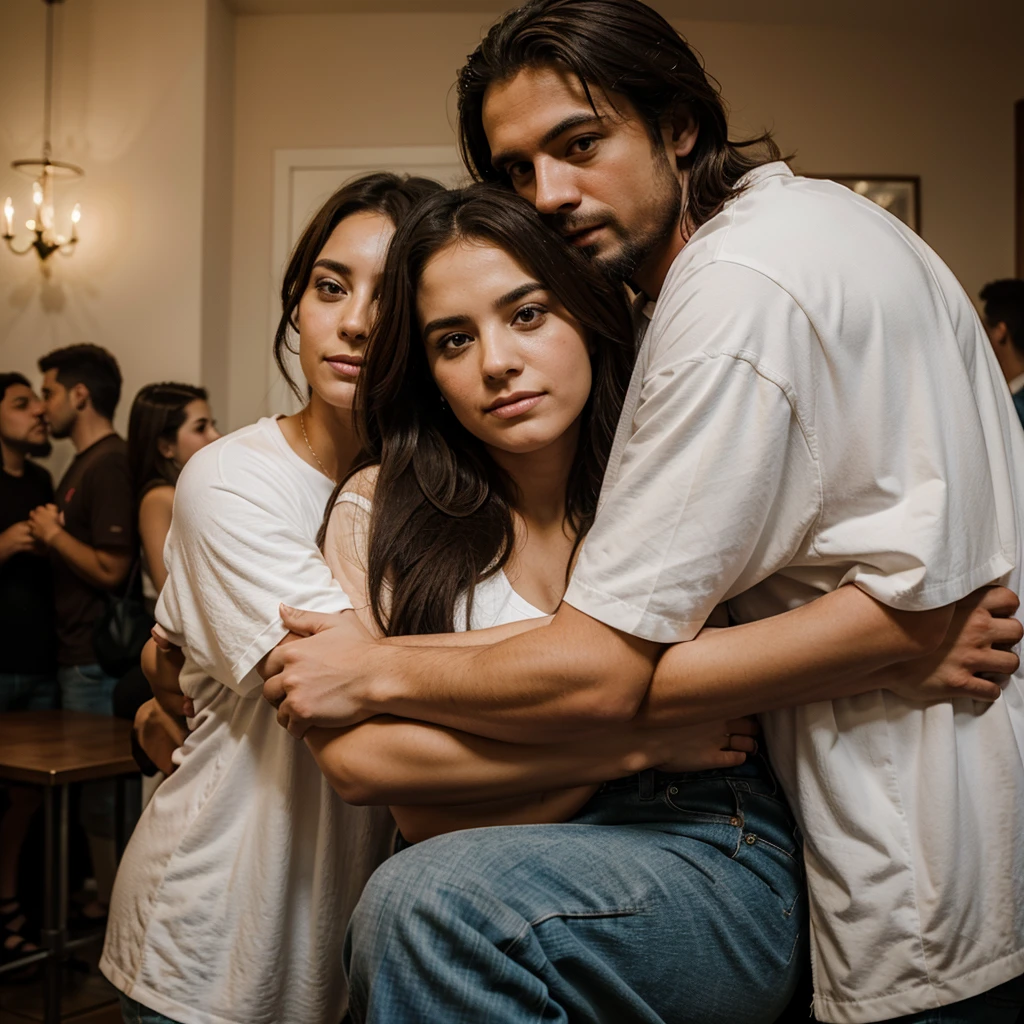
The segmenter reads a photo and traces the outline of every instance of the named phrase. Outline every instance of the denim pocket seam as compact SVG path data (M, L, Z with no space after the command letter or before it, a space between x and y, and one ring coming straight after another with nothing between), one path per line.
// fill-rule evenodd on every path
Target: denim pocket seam
M647 904L640 904L632 907L603 910L571 912L565 911L550 911L533 920L527 921L520 931L505 948L504 952L508 955L536 928L545 923L554 919L573 920L594 920L634 916L647 911Z

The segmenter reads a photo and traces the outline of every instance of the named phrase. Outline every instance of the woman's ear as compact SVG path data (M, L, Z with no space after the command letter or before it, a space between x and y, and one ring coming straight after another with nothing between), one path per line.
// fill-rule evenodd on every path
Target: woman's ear
M157 444L157 449L160 456L165 459L175 464L177 460L177 445L164 439L158 439Z

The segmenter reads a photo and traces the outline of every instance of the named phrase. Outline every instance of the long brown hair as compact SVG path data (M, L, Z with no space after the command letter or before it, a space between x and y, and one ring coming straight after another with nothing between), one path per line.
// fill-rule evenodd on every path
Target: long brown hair
M426 263L455 239L479 241L500 247L550 291L584 330L592 349L593 386L582 414L577 455L566 486L566 516L579 544L593 521L602 479L634 358L633 323L624 290L610 282L570 245L543 224L530 204L498 188L477 185L432 196L421 203L397 230L386 261L378 322L373 330L358 383L356 401L367 464L379 464L370 528L367 567L370 606L383 631L392 635L453 631L456 602L467 595L467 626L476 584L504 568L514 546L513 510L517 499L513 482L488 455L482 442L467 430L444 404L429 368L417 318L416 293Z
M295 351L290 344L290 333L299 331L296 317L299 303L308 285L315 262L337 225L348 216L358 212L368 211L384 215L397 227L419 199L442 190L440 183L427 178L382 172L374 172L356 178L342 185L313 216L296 243L283 278L281 290L282 311L274 338L273 355L279 370L298 399L304 397L288 369L284 356L285 351Z
M729 140L726 110L717 83L705 71L697 55L665 18L639 0L533 0L505 14L491 29L458 74L459 145L464 162L477 180L510 184L507 174L494 169L482 119L484 96L489 85L508 81L523 69L552 66L577 76L593 109L597 111L590 88L597 85L613 105L616 94L626 97L646 124L653 143L660 144L661 125L679 108L686 108L699 125L698 137L688 160L690 176L686 204L686 216L695 228L706 222L736 192L739 179L755 167L780 158L780 151L768 132L744 141Z
M130 411L128 435L128 459L136 505L141 499L146 486L155 480L176 485L180 469L171 460L161 454L158 443L162 440L173 444L176 440L178 431L186 419L185 411L187 406L197 400L207 401L207 391L201 387L174 382L147 384L136 395Z

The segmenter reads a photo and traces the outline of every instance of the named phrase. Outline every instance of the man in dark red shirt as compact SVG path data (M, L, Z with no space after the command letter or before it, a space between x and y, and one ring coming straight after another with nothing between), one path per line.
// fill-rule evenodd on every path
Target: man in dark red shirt
M114 356L98 346L81 344L53 351L39 361L46 418L53 438L70 438L77 454L56 488L55 502L38 507L29 516L33 536L51 550L57 615L57 673L63 709L112 715L112 691L117 680L102 669L93 648L92 635L96 623L105 611L107 595L125 582L134 554L134 512L126 443L114 430L112 420L121 392L121 374ZM111 783L91 783L82 787L82 823L89 838L101 906L92 907L95 916L103 915L113 881L114 855L113 787Z

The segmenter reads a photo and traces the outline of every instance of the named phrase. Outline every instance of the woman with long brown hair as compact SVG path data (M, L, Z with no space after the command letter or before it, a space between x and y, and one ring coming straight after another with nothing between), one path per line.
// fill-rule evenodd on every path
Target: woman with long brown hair
M167 578L155 611L158 623L185 654L181 686L192 702L191 732L174 757L176 768L144 811L117 874L101 970L121 992L125 1020L150 1024L278 1024L285 1021L336 1024L344 1009L344 979L337 967L345 922L364 880L386 851L390 836L386 812L352 812L332 792L306 749L276 727L273 713L259 697L259 664L288 634L277 613L281 597L334 612L350 605L317 549L316 536L325 502L360 450L353 424L353 401L388 241L415 203L441 186L427 180L372 173L341 187L314 216L296 244L282 286L282 315L274 345L279 366L297 334L299 359L306 386L292 385L305 402L298 414L267 418L227 436L193 455L177 480L166 558Z

